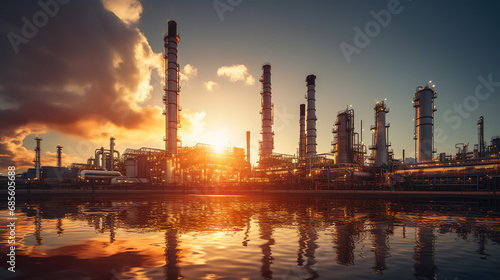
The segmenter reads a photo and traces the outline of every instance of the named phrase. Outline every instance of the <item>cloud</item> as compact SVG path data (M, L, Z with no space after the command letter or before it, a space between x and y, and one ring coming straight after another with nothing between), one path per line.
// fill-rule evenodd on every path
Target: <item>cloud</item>
M248 70L246 66L242 64L237 65L225 66L220 67L217 71L217 75L220 77L224 77L224 76L228 77L230 81L235 82L240 81L244 81L246 85L251 85L255 84L255 80L253 76L252 75L248 73Z
M125 23L128 25L138 22L141 16L142 12L142 7L141 3L137 0L102 0L105 8L106 9L112 12Z
M164 135L165 120L160 107L151 105L144 105L144 101L149 100L152 89L151 79L154 72L163 77L164 60L162 54L153 52L146 38L139 29L130 27L122 16L118 17L106 9L100 0L87 1L72 1L60 8L60 12L27 43L19 45L19 54L15 53L8 40L0 40L0 86L0 168L14 164L18 167L33 167L34 152L23 147L23 140L29 135L56 131L66 135L74 135L86 140L78 144L90 146L83 153L73 147L77 154L72 154L84 160L93 154L92 145L97 143L101 145L107 143L111 134L117 138L117 146L127 142L139 145L148 141L156 141L161 143ZM22 34L20 18L26 15L26 2L1 2L0 10L9 9L9 13L0 18L0 34L7 34L11 32ZM196 68L187 65L183 70L190 76L196 75ZM61 142L67 152L71 152L72 146ZM37 1L32 1L33 8L38 8ZM105 2L109 5L116 5L117 2ZM136 3L136 1L129 1L125 3Z
M219 86L218 85L216 82L212 81L207 81L209 82L204 83L204 85L207 91L212 91L215 86Z
M188 64L184 66L180 73L180 80L183 81L187 81L191 78L196 77L197 75L198 68L195 67L189 64Z

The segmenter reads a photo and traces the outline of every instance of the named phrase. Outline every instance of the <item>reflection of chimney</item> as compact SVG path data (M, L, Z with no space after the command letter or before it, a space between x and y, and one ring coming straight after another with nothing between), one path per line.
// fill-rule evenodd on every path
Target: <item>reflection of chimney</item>
M434 279L436 276L436 268L434 262L434 241L435 237L433 233L433 229L429 227L416 227L416 242L414 260L415 260L414 267L415 275L418 277L422 277L430 279Z
M335 224L336 234L334 240L335 245L336 243L337 257L337 263L347 266L354 264L354 251L355 247L353 235L354 235L355 231L354 225L351 223L347 223L337 222Z
M63 147L61 145L57 145L57 167L61 167L62 165L62 149Z
M299 159L304 159L306 156L306 140L305 121L305 104L300 104L300 116L299 125L300 129L299 144Z
M166 258L166 262L165 275L167 280L174 279L179 279L179 268L177 264L179 256L178 257L179 248L178 250L177 229L168 229L165 234L166 242L166 250L165 254Z
M387 240L388 226L386 222L375 222L373 230L374 238L375 265L374 269L376 274L383 274L383 270L387 269L385 261L387 255L388 248L387 244Z
M298 226L299 238L299 248L297 258L297 262L299 266L302 266L304 261L304 255L306 258L306 263L304 267L305 273L307 273L307 279L315 279L319 277L318 273L314 271L311 267L312 265L316 264L315 255L315 250L319 247L316 242L318 235L314 226L311 222L311 217L304 214L299 216Z
M264 279L272 279L271 263L273 259L272 255L271 246L274 245L275 241L272 236L273 229L270 221L266 214L262 214L259 218L259 223L260 239L267 241L267 242L259 246L261 248L263 256L262 257L261 274Z
M315 83L316 75L308 75L306 79L307 85L307 130L306 151L307 157L311 157L316 155L316 125L317 117L316 119L315 98Z
M273 138L274 134L272 130L273 118L272 114L271 91L271 64L264 64L262 67L263 72L261 80L262 84L262 93L261 91L262 99L262 140L260 150L260 159L267 157L272 155L274 142Z
M43 241L42 232L42 222L41 211L39 207L37 207L36 210L36 214L34 219L35 229L35 237L37 246L43 245L42 244L42 239Z

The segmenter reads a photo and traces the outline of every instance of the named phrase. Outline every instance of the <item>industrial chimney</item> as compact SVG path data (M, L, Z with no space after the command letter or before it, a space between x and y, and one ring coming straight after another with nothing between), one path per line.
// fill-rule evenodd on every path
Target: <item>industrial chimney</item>
M116 138L112 137L110 139L110 151L109 155L110 159L110 171L114 171L114 163L115 141L114 143L115 139Z
M274 142L273 138L274 134L272 130L273 119L271 97L271 64L264 64L262 67L263 72L262 76L260 80L262 83L262 89L261 93L262 97L262 140L260 148L260 159L271 156L273 151Z
M247 160L249 169L251 169L250 152L250 131L246 131L246 140L247 152L246 150L247 154Z
M41 141L42 139L38 137L36 137L35 140L36 140L35 157L34 164L35 162L35 177L38 179L40 179L41 165Z
M166 115L166 128L165 147L167 154L173 155L177 155L177 129L179 121L178 116L179 79L179 66L177 62L177 46L180 41L180 37L177 33L177 25L175 21L170 20L168 23L168 33L164 36L165 60L165 94L163 97L163 101L165 105L165 109L163 113Z
M434 99L437 98L437 94L434 89L434 85L432 85L430 80L429 83L424 87L418 87L415 94L413 101L415 109L415 128L416 152L417 162L422 162L431 161L434 151L433 132L434 134L433 123L433 117L436 110L434 106Z
M372 148L374 151L374 161L375 167L380 167L388 163L388 153L387 146L388 148L387 137L387 129L388 125L386 125L386 114L389 110L386 106L384 101L376 103L374 108L375 112L375 126L373 127L375 140L374 146Z
M300 128L299 145L299 159L301 160L305 158L306 156L306 140L305 121L305 104L300 104L300 117L299 124Z
M479 157L485 157L485 150L484 131L484 118L485 117L481 116L477 124L478 126L478 133L479 151Z
M62 167L62 150L63 146L59 145L56 146L57 150L57 167Z
M317 120L315 112L316 112L315 107L315 83L316 75L309 75L306 77L307 89L307 124L306 147L306 153L307 157L312 157L316 155L316 122Z

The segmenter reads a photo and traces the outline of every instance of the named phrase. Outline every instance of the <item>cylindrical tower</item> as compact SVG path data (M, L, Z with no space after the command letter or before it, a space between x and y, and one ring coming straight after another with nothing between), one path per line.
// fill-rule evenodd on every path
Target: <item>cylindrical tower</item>
M418 87L413 101L416 112L415 123L415 134L416 146L417 162L422 162L431 161L433 156L434 151L433 132L434 134L433 123L433 117L436 110L434 106L434 99L438 97L433 85L429 83L424 87Z
M41 141L42 139L38 137L36 137L35 140L36 140L35 157L34 164L35 162L35 175L37 179L42 179L40 178L41 166Z
M175 21L170 20L168 23L168 33L164 36L165 60L165 94L163 97L165 108L164 114L166 115L166 128L165 147L167 154L173 155L177 155L177 139L178 115L179 76L177 57L177 46L180 41L180 37L177 33L177 25Z
M306 77L307 91L307 123L306 146L306 153L307 157L312 157L316 155L316 125L317 117L316 119L315 98L315 83L316 75L309 75Z
M108 170L114 171L114 156L115 148L114 150L115 145L115 141L114 143L115 138L113 137L111 137L110 140L110 169Z
M57 167L62 167L62 150L63 146L59 145L56 146L57 150Z
M306 139L305 120L305 104L300 104L300 117L299 124L300 128L299 143L299 159L304 159L306 156Z
M260 157L261 159L272 155L274 142L273 138L274 134L272 130L273 118L272 113L271 92L271 64L264 64L262 67L263 73L260 81L262 82L262 89L261 93L262 97L262 140L260 150Z
M347 109L344 111L339 112L337 116L337 120L334 128L332 132L335 134L334 139L332 152L335 154L335 164L353 163L354 159L354 109Z
M376 103L374 108L375 112L375 144L373 148L374 150L374 161L376 167L379 167L388 163L387 137L386 113L390 112L386 106L384 101Z
M247 160L248 166L251 170L250 152L250 131L246 131L246 138L247 154Z
M106 167L106 156L105 152L104 147L101 147L101 152L100 150L101 158L101 167L103 170L107 170Z
M485 157L485 150L484 131L484 118L485 117L481 116L477 124L478 126L478 133L479 151L479 157Z

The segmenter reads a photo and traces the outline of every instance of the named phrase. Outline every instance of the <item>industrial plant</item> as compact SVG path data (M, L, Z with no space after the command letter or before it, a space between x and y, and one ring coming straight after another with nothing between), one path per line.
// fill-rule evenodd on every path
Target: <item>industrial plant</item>
M163 100L165 120L165 149L144 147L127 149L121 153L115 149L115 137L110 138L109 148L96 148L94 155L90 155L86 163L74 163L68 167L61 167L62 146L57 146L57 166L42 166L43 160L41 156L42 138L36 137L34 167L20 176L24 183L32 187L45 186L57 186L78 187L97 186L101 187L128 186L136 188L163 188L184 190L194 186L223 187L242 190L246 189L329 190L400 190L493 191L500 190L500 137L494 137L486 144L484 132L485 119L481 116L478 121L478 143L471 147L463 142L456 145L456 155L449 155L436 151L434 144L434 128L435 100L438 96L431 82L417 88L412 101L415 112L414 121L415 161L407 161L403 150L403 160L395 159L389 138L389 105L385 100L374 103L374 119L370 129L372 133L371 145L366 146L362 139L362 128L355 128L355 110L349 106L338 112L335 120L324 120L332 123L332 138L331 147L317 147L316 83L321 81L313 74L305 76L305 91L296 93L306 95L305 104L299 104L299 134L297 154L281 154L273 152L275 143L284 140L276 139L273 131L274 111L272 96L271 63L263 63L261 81L261 128L259 147L258 164L253 167L250 161L250 131L246 132L247 148L213 146L201 143L191 147L183 146L177 135L180 124L180 74L178 60L178 46L180 42L176 21L168 21L168 32L164 37L165 81ZM328 149L329 153L317 153L318 148Z

